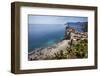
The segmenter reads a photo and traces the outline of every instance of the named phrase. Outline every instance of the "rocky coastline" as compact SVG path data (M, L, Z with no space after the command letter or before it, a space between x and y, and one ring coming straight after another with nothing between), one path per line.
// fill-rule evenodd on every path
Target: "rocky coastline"
M68 59L83 58L87 58L87 50L88 36L87 32L76 32L74 28L66 28L65 30L65 34L64 39L48 47L44 48L37 48L33 50L34 51L28 53L28 59L29 61L36 60L45 60L60 59ZM77 45L80 49L76 48ZM79 47L83 47L85 49L83 49ZM83 42L82 45L79 43ZM77 53L77 49L79 50Z

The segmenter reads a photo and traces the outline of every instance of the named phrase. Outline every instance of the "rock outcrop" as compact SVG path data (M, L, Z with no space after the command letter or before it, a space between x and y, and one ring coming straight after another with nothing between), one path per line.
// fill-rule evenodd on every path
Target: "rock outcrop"
M81 53L77 53L74 51L73 53L72 47L73 43L74 45L80 42L85 40L86 42L88 39L87 40L88 36L87 32L77 32L74 28L66 26L68 27L65 28L65 32L64 39L60 41L57 43L56 43L53 45L46 48L37 48L30 53L29 52L28 59L29 61L34 60L45 60L58 59L62 59L67 58L65 59L71 58L69 59L73 58L77 58L79 56L82 57L83 56L83 52L82 51L82 56L79 54ZM87 45L87 42L84 44ZM87 53L87 48L86 51ZM76 56L77 54L78 56Z

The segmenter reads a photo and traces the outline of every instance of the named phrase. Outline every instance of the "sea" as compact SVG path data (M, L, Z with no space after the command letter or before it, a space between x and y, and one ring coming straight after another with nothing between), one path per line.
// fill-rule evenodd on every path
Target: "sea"
M37 48L44 48L49 46L55 43L56 43L64 38L65 27L68 25L60 24L29 24L28 27L28 52L30 52ZM74 27L77 31L82 32L82 26L73 24L69 25L73 27Z

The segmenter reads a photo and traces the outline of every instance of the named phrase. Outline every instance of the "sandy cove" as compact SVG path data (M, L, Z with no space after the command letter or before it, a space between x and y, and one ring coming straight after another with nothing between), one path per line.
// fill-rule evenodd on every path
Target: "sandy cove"
M41 60L48 59L52 59L52 57L53 57L55 53L59 52L61 50L65 50L67 46L68 48L69 44L67 44L71 41L69 40L63 40L53 45L46 48L36 48L38 49L31 51L33 52L30 52L28 57L30 57L27 59L32 60Z

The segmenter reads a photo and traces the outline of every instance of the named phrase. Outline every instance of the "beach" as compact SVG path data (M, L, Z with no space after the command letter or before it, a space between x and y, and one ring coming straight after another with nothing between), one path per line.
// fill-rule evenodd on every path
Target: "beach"
M29 61L34 60L46 60L50 59L48 60L53 59L71 59L78 58L78 57L82 58L84 56L81 56L83 55L84 51L83 52L84 48L82 51L80 49L81 52L80 52L74 51L77 49L72 50L73 48L77 48L72 46L75 45L82 41L85 41L86 43L83 43L87 45L87 44L86 40L87 42L87 33L71 33L71 38L69 39L65 39L61 40L58 42L48 47L44 48L37 48L33 50L33 51L29 53L28 58ZM85 51L87 54L87 49ZM81 53L83 54L81 55ZM85 57L87 57L86 55Z
M29 53L29 60L32 60L37 59L35 60L39 59L41 60L42 59L46 59L48 57L51 57L60 50L62 50L67 49L65 48L69 46L68 43L69 42L71 41L69 40L64 40L62 41L61 41L53 45L46 48L41 48L43 49L39 48L38 47L38 51L37 49L35 50L34 51L34 52ZM51 58L49 58L49 59L50 59Z

